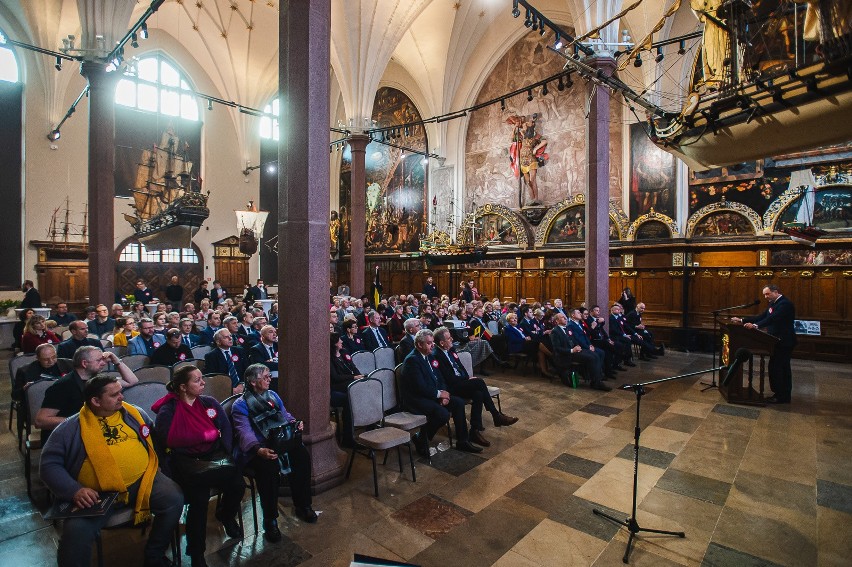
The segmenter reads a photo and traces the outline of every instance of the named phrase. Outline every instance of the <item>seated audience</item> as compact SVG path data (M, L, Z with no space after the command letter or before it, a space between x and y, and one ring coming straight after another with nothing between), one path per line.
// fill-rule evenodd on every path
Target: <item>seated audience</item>
M421 328L421 323L419 319L411 318L405 320L403 325L405 334L395 349L396 359L397 364L402 362L408 354L415 349L414 337Z
M402 376L399 384L403 408L408 411L427 416L427 425L412 437L418 453L424 457L429 457L429 442L437 431L446 424L452 416L455 425L456 449L467 452L478 453L483 449L470 443L465 413L465 401L449 392L438 369L439 364L432 355L434 343L433 332L422 328L415 337L415 350L410 353L403 362Z
M161 469L180 485L189 508L186 519L186 554L190 556L192 567L207 566L204 556L206 545L207 512L212 488L217 488L222 494L215 514L230 538L241 538L243 534L237 519L245 486L236 466L213 474L205 473L199 474L198 467L193 461L208 461L231 458L233 446L233 433L230 421L221 406L213 397L202 395L205 384L201 371L196 366L188 365L176 371L167 386L168 394L153 404L151 409L155 414L154 438L160 458Z
M201 337L197 334L193 332L194 328L193 318L187 317L180 319L178 327L181 333L181 342L189 348L193 348L201 344Z
M211 311L207 317L207 327L203 329L200 335L201 337L201 344L207 345L214 343L213 338L214 333L222 328L221 314L217 311Z
M58 326L68 327L72 321L77 320L77 316L69 312L67 303L63 302L58 302L49 319L54 321Z
M364 342L365 350L373 351L377 348L391 346L391 343L385 330L380 327L381 321L381 315L376 311L372 311L368 317L369 326L361 331L361 335Z
M235 346L232 332L227 327L217 331L214 335L215 348L205 355L205 372L222 374L230 376L232 383L233 394L243 393L243 376L249 364L247 356L241 347Z
M31 308L26 308L19 315L19 319L12 328L13 340L13 348L20 349L21 345L21 341L24 331L24 329L30 319L35 315L35 311Z
M312 508L310 454L301 442L293 449L284 454L280 454L270 447L268 440L270 430L288 423L296 424L300 432L304 427L286 409L277 393L269 389L271 378L270 370L261 364L253 364L246 369L246 388L243 396L235 401L232 411L238 464L250 466L254 473L262 509L264 537L272 543L282 540L282 535L277 525L279 477L283 468L288 471L287 477L297 517L309 523L317 522L317 514Z
M599 357L592 352L585 350L567 327L568 321L566 316L562 313L556 313L555 318L555 325L551 333L551 342L553 349L553 362L562 382L570 386L571 361L580 363L593 389L610 392L611 388L603 383Z
M88 321L88 325L89 333L101 338L105 335L113 332L116 326L115 319L109 316L109 310L105 304L98 304L95 309L95 318Z
M122 347L127 347L129 342L138 335L136 319L130 315L117 320L118 326L116 329L112 340L113 346Z
M639 302L633 311L627 313L626 317L626 321L643 340L641 353L647 358L651 359L664 355L664 346L656 347L653 335L644 323L642 317L646 307L644 303Z
M250 364L260 363L263 364L273 372L278 372L278 363L279 351L277 330L272 325L264 325L260 330L260 342L256 343L248 352ZM277 379L273 378L273 384L277 386Z
M52 344L57 345L62 341L52 331L47 330L45 317L39 315L34 315L26 321L21 338L21 351L25 354L30 354L35 353L36 347L42 344Z
M182 343L182 335L180 330L172 328L166 332L166 343L155 349L150 358L150 364L168 366L172 366L176 364L193 358L191 350L189 347Z
M357 321L353 318L343 320L342 327L343 333L342 335L343 345L347 352L351 354L365 350L365 343L358 331L358 326Z
M150 358L156 349L165 344L166 340L164 335L155 332L154 324L151 319L144 318L138 323L139 330L139 334L128 342L128 355L144 355Z
M436 346L432 356L438 361L438 369L450 394L465 399L471 399L470 424L470 441L486 447L490 446L490 442L485 439L481 432L485 429L482 422L482 412L483 406L492 416L493 422L495 427L511 425L517 422L518 418L506 415L498 411L483 380L469 375L459 359L458 355L453 347L453 340L448 328L439 328L434 334Z
M82 346L92 346L102 350L102 343L98 340L88 337L88 327L85 321L78 320L73 322L69 325L70 337L59 344L57 348L57 355L59 358L72 359L77 349Z
M67 419L60 423L43 448L40 469L41 478L57 500L71 502L78 509L90 508L99 502L102 492L119 492L116 502L102 515L64 519L57 554L59 567L73 566L88 567L91 563L91 548L101 528L113 514L126 507L134 509L133 523L138 525L154 515L144 552L144 567L165 566L173 564L165 556L183 509L184 498L178 485L158 470L158 460L150 438L151 422L144 410L123 402L121 381L114 376L100 375L89 380L77 397L86 401Z
M354 444L351 415L348 400L348 387L350 383L364 377L352 361L351 355L343 347L343 343L339 334L331 332L330 337L331 352L330 373L330 406L343 408L343 429L342 434L343 446L351 448Z

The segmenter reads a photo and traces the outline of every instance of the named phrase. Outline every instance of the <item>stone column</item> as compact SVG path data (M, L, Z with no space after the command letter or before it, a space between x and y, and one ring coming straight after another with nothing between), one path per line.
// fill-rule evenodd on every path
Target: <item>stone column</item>
M359 297L365 293L365 241L366 219L366 189L365 150L370 140L369 136L361 134L352 134L349 140L351 155L351 213L350 244L351 248L350 259L350 286L352 296Z
M99 303L111 305L115 300L114 203L115 194L114 179L114 104L115 86L119 73L106 73L106 62L84 61L81 67L81 74L87 79L89 87L88 201L88 235L89 241L88 264L88 282L89 303L95 305Z
M279 99L282 103L279 160L278 269L284 316L280 324L280 354L282 359L279 391L287 408L294 416L305 421L304 440L312 456L312 485L317 493L343 482L345 454L338 449L329 420L329 333L324 322L328 319L329 237L328 225L329 203L329 162L328 158L329 108L330 0L288 0L281 3L279 14Z
M587 121L587 144L588 186L586 197L586 228L585 272L586 306L590 308L597 303L606 312L609 299L609 206L610 182L610 91L602 87L596 87L593 82L587 82L588 95L592 95L589 115ZM616 67L613 58L598 56L586 62L610 76Z

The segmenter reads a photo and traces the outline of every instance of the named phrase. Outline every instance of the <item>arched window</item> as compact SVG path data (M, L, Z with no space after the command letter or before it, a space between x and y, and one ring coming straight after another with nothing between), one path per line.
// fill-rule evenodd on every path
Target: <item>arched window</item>
M15 56L12 50L6 46L7 43L5 34L0 29L0 80L15 83L19 82L19 67Z
M178 116L185 119L197 121L199 117L199 107L198 102L188 81L176 67L159 54L141 59L125 71L125 78L121 79L116 88L116 103L121 105L146 111L155 112L168 116Z
M265 115L260 118L260 135L262 139L278 141L279 139L279 99L276 98L271 104L267 105L264 109ZM276 118L269 118L270 114Z

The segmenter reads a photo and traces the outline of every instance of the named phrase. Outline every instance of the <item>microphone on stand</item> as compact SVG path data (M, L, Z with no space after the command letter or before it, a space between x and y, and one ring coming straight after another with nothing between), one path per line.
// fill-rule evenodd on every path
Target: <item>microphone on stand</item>
M737 371L744 363L752 358L753 354L751 351L745 348L739 348L734 355L735 360L731 363L725 376L721 383L722 386L727 386L728 382L733 378Z
M759 299L755 299L752 304L749 305L749 307L754 306L760 305L760 301Z

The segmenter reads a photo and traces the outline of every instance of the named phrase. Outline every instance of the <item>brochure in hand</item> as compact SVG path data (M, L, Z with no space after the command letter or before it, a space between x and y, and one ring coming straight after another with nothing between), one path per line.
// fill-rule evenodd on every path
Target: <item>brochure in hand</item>
M50 508L42 517L46 520L62 519L76 517L91 517L104 515L116 500L119 492L99 492L99 499L96 504L88 508L79 508L75 506L73 502L63 501L55 501Z

